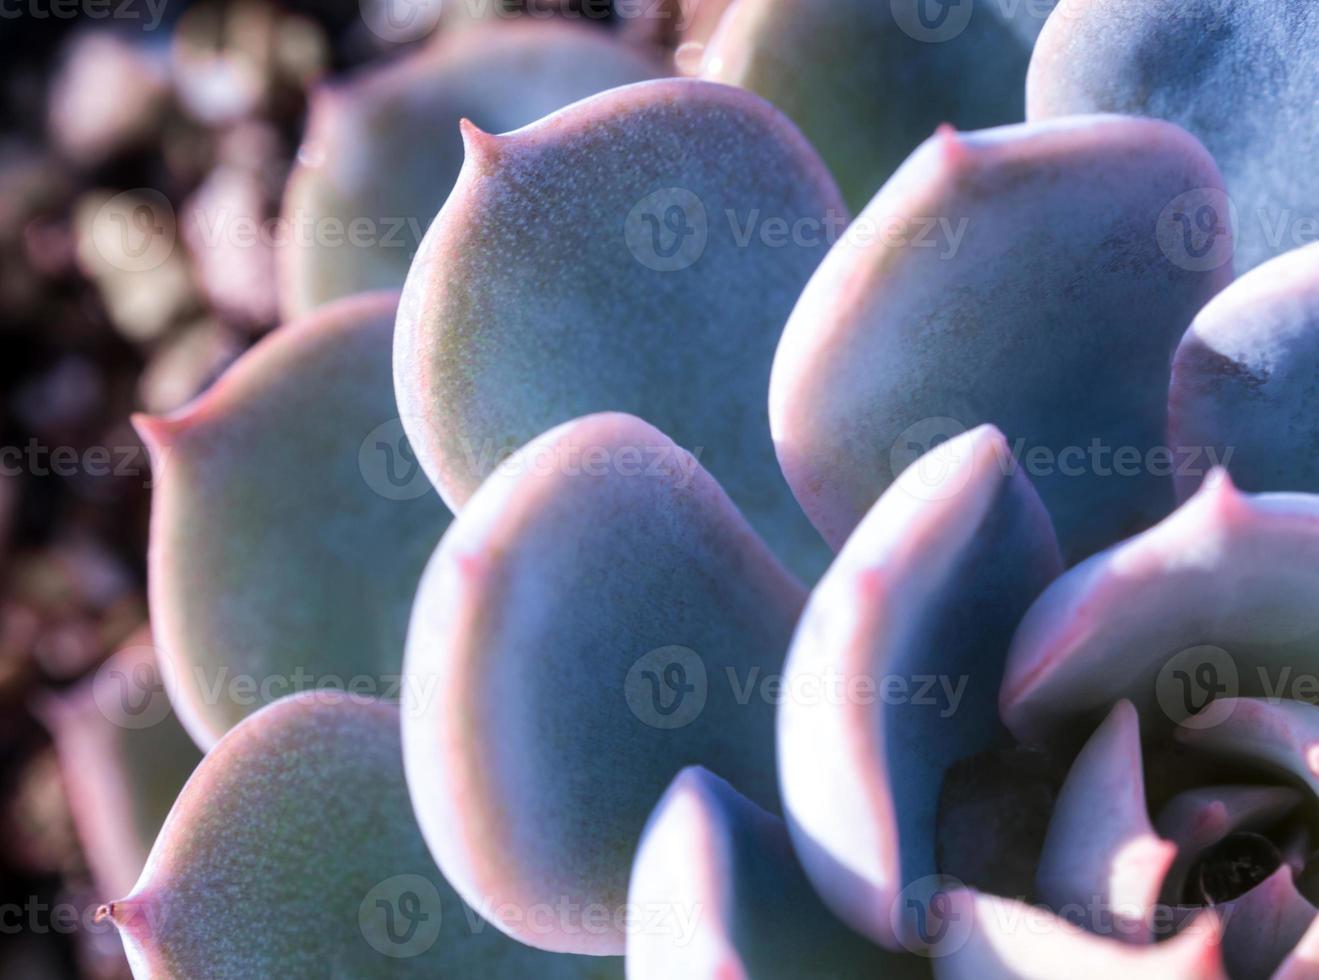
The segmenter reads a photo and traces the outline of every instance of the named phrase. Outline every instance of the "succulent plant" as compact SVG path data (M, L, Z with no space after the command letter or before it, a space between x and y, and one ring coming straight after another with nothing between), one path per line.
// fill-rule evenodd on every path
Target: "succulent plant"
M1248 233L1235 282L1229 203L1262 210L1307 207L1314 79L1281 70L1247 108L1219 92L1245 65L1313 66L1314 12L1300 7L1060 0L1030 53L1040 17L970 5L740 0L710 37L699 78L672 78L619 38L525 20L472 26L318 98L284 208L344 223L410 215L430 226L413 254L372 243L286 250L280 272L290 322L246 354L201 399L172 416L137 419L157 467L150 562L152 620L169 701L206 755L179 796L130 894L105 904L139 977L841 978L845 977L1294 979L1319 975L1319 442L1319 251L1269 256Z

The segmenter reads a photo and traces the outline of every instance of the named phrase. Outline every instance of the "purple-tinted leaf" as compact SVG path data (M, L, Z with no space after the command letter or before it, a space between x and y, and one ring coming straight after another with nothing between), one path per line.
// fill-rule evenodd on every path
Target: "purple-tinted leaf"
M451 507L458 509L508 453L557 423L604 409L632 412L653 423L699 456L771 545L798 571L813 577L827 561L827 551L801 514L777 467L763 409L774 346L795 300L825 251L824 228L847 220L845 209L820 159L785 118L761 99L732 87L676 79L641 83L588 99L516 133L496 137L467 128L467 161L453 193L428 233L406 284L396 340L396 382L400 406L423 465Z
M773 756L774 698L760 685L778 673L804 594L707 473L663 434L629 415L601 414L569 422L532 441L489 478L456 519L422 578L408 639L404 740L412 798L433 853L460 894L514 937L547 949L597 953L623 952L627 880L633 849L654 803L680 769L694 762L731 775L759 805L778 809Z
M1158 519L1172 506L1171 463L1163 464L1167 386L1171 354L1196 311L1230 279L1230 269L1201 272L1183 266L1161 237L1160 211L1185 191L1220 182L1213 162L1195 141L1170 124L1111 117L1089 117L967 134L943 130L918 150L851 226L810 281L788 324L775 361L770 396L771 428L785 474L800 502L828 542L837 547L906 464L942 439L987 421L1002 429L1011 448L1001 465L1019 464L1028 472L1054 517L1065 556L1075 560Z
M986 425L949 442L909 468L872 509L812 595L793 640L778 723L780 772L788 823L807 874L828 905L854 929L891 948L922 943L908 934L911 911L904 906L903 888L936 874L934 839L943 774L954 763L1003 741L995 704L1006 644L1020 615L1061 566L1049 519L1027 479L998 467L1004 437Z
M1224 961L1232 980L1267 980L1296 946L1316 917L1316 909L1297 891L1290 868L1282 865L1268 878L1236 900L1222 906Z
M1239 242L1236 252L1239 267L1246 270L1275 255L1314 239L1316 210L1319 206L1319 125L1314 114L1314 80L1319 69L1319 7L1307 2L1231 2L1208 0L1061 0L1040 36L1030 67L1027 96L1029 119L1042 119L1081 113L1114 112L1157 117L1181 124L1204 142L1222 168L1233 201L1216 192L1195 203L1188 215L1206 230L1236 224Z
M1175 732L1178 742L1193 748L1262 767L1268 771L1283 773L1309 789L1311 795L1319 796L1319 705L1293 700L1269 700L1261 698L1232 698L1216 702L1206 710L1206 714L1188 719Z
M620 962L551 956L510 941L459 901L433 864L413 818L402 771L398 708L333 692L308 692L279 701L241 723L213 749L187 784L169 816L133 894L104 907L119 929L137 978L205 977L209 980L250 980L257 977L403 978L486 977L503 980L543 977L559 980L618 978Z
M628 980L672 980L676 978L736 978L740 980L798 980L803 977L914 979L931 976L928 963L916 955L891 953L869 943L834 918L820 902L799 866L784 823L742 796L720 778L695 767L681 772L658 804L640 841L627 898L635 913L651 924L628 934Z
M1272 980L1310 980L1319 975L1319 919L1315 919L1299 942L1273 975Z
M1199 711L1212 699L1236 694L1286 696L1304 693L1319 671L1315 656L1319 622L1319 497L1302 494L1241 495L1221 471L1210 478L1199 492L1159 525L1090 559L1061 576L1030 609L1014 637L1001 698L1002 719L1022 741L1070 740L1077 727L1123 697L1133 701L1147 730L1164 732Z
M313 93L307 131L285 194L282 218L288 241L280 250L281 303L285 316L296 316L329 300L364 290L401 287L421 238L454 184L464 159L459 123L464 117L495 133L517 128L574 101L602 90L659 75L659 64L602 32L560 23L524 23L495 25L438 39L410 55Z
M995 4L948 3L930 17L920 0L741 0L727 13L706 52L702 74L710 80L739 85L766 97L798 123L831 168L852 208L863 208L893 171L941 123L972 129L1018 122L1024 118L1024 84L1031 45L998 14Z
M1302 797L1294 788L1279 786L1216 786L1188 790L1170 799L1160 811L1154 825L1159 835L1176 846L1177 854L1164 881L1163 896L1168 903L1180 902L1189 871L1206 851L1235 832L1265 830L1274 826L1296 808Z
M1282 255L1248 273L1213 300L1196 318L1180 344L1174 362L1169 404L1170 443L1197 453L1213 453L1243 489L1319 492L1319 355L1319 244ZM1200 482L1199 474L1178 475L1179 494L1187 497Z
M149 566L152 618L170 697L189 732L204 749L242 718L274 698L311 687L332 686L395 697L412 595L423 566L450 518L406 446L390 386L391 341L396 294L373 294L343 300L278 329L245 355L200 399L169 417L136 417L135 423L152 450L155 474Z
M1055 911L1089 930L1125 943L1150 943L1155 937L1154 911L1166 871L1176 855L1176 846L1155 834L1147 813L1138 716L1129 701L1120 701L1082 749L1060 793L1049 828L1037 874L1039 897Z

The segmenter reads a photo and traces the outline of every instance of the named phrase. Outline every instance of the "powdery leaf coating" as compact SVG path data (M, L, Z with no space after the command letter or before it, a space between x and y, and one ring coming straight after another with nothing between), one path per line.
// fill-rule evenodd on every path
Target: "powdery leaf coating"
M1151 826L1146 805L1139 721L1130 702L1120 701L1078 754L1057 800L1037 872L1038 894L1044 903L1080 926L1122 942L1140 944L1154 941L1154 912L1165 873L1176 855L1175 845L1158 837ZM1079 922L1064 910L1080 909L1087 919Z
M1262 831L1276 825L1301 803L1301 794L1291 787L1242 785L1195 788L1176 795L1165 804L1156 817L1154 825L1158 835L1176 845L1177 854L1165 878L1162 894L1164 901L1174 904L1179 901L1191 869L1207 850L1237 831Z
M1164 122L1088 116L1044 125L1014 126L965 135L944 130L918 149L838 242L805 289L787 325L775 361L770 393L771 429L785 474L798 499L826 540L837 548L906 463L940 440L987 421L1004 431L1016 461L1027 470L1054 518L1065 557L1072 561L1152 522L1172 507L1171 480L1144 462L1164 441L1168 373L1172 352L1196 311L1231 278L1224 270L1201 273L1181 268L1163 253L1157 234L1161 209L1185 190L1219 181L1212 161L1191 137Z
M94 677L68 692L51 696L39 706L39 713L54 738L64 788L81 845L99 890L106 894L126 894L141 873L149 851L177 794L202 756L169 707L148 634L139 634L98 669Z
M168 418L135 417L135 423L152 451L155 476L149 557L149 601L167 687L182 722L203 749L262 704L294 691L326 685L395 697L412 594L426 560L450 517L412 460L399 424L390 381L391 337L397 294L369 294L337 302L276 330L243 356L198 400Z
M1296 947L1319 913L1297 890L1291 868L1284 864L1266 879L1238 898L1221 906L1223 927L1222 945L1225 966L1233 980L1268 980Z
M348 81L313 91L307 130L285 193L282 217L290 242L279 250L281 303L285 317L297 316L327 301L365 290L401 287L420 240L456 181L464 158L458 124L465 117L496 133L516 128L595 92L659 75L659 64L601 31L562 23L525 21L439 37L411 55L365 71Z
M701 74L709 80L742 86L767 98L797 122L830 167L851 207L861 209L910 153L941 123L972 129L1019 122L1025 117L1024 86L1031 48L993 4L947 3L948 20L932 29L921 21L924 0L742 0L727 13L706 51Z
M1319 244L1281 255L1249 272L1209 303L1190 326L1175 355L1169 402L1170 443L1213 451L1243 489L1319 492ZM1200 480L1193 476L1178 479L1178 488L1183 498L1193 492Z
M1219 470L1196 495L1159 525L1074 567L1052 584L1028 612L1013 639L1000 702L1004 723L1023 741L1069 740L1076 727L1122 697L1133 701L1147 730L1164 732L1224 694L1292 696L1292 682L1315 674L1315 643L1319 631L1319 497L1303 494L1242 495ZM1228 711L1213 703L1202 725Z
M936 980L1089 980L1228 980L1223 963L1220 929L1213 913L1202 913L1169 941L1137 947L1086 932L1046 911L1010 899L964 890L949 894L949 915L955 926L947 933L946 949L938 951L933 960Z
M1006 741L995 710L1004 654L1015 623L1062 566L1047 514L1024 475L1005 472L998 465L1005 439L986 425L946 443L942 459L914 463L872 509L812 595L794 636L784 681L785 696L778 718L779 765L787 822L808 877L830 908L853 928L891 949L920 947L920 938L910 934L912 910L903 889L937 873L934 835L943 775L953 763Z
M777 466L764 417L764 400L775 343L798 293L825 252L827 228L846 225L847 213L822 162L787 119L754 94L701 81L676 79L638 83L588 99L515 133L493 137L468 127L468 157L453 193L426 236L405 287L396 338L396 383L399 402L423 465L451 507L458 510L506 454L554 425L595 411L627 411L647 419L699 456L758 530L796 571L814 577L828 560L827 551L796 506Z
M672 980L677 977L799 980L803 977L857 978L929 978L929 964L918 956L885 952L848 929L823 907L799 866L784 824L706 770L691 767L679 774L654 810L638 847L628 895L632 908L669 917L666 926L634 931L628 938L627 980Z
M636 841L656 800L682 767L698 763L728 774L760 805L778 809L773 758L774 701L757 686L779 670L804 595L705 470L660 432L630 415L600 414L566 423L528 444L482 486L456 519L422 578L407 642L404 742L411 795L431 850L460 894L518 940L548 949L594 953L622 953L628 871ZM552 917L529 918L525 909L563 909Z
M1249 269L1279 253L1315 239L1314 219L1319 208L1319 125L1314 110L1314 80L1319 70L1319 7L1305 2L1242 3L1214 0L1061 0L1040 36L1031 62L1027 91L1028 118L1035 120L1081 113L1112 112L1161 118L1180 124L1203 141L1223 170L1236 212L1238 269ZM1220 200L1215 220L1229 221L1227 200Z
M278 701L240 724L217 745L188 782L164 826L133 894L104 908L119 929L137 980L202 977L208 980L248 980L255 977L308 978L383 978L490 977L496 980L603 980L620 976L618 961L555 957L512 942L461 904L430 858L411 813L401 763L398 708L333 692L307 692Z

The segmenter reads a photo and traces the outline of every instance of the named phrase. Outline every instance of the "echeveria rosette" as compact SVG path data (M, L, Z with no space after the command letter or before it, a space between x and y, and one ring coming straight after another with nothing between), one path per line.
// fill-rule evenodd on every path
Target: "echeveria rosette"
M507 454L553 426L592 412L621 411L640 416L699 457L773 549L797 572L814 579L828 561L828 551L800 512L779 470L764 418L764 397L777 338L803 286L827 250L829 230L846 225L848 213L821 159L786 118L763 99L736 88L687 78L636 83L584 100L517 132L496 136L466 126L467 157L453 192L427 233L404 288L396 335L395 373L399 406L420 461L450 506L457 511Z
M312 687L331 686L396 698L409 608L422 569L450 516L412 459L392 396L391 345L397 293L370 293L337 301L274 331L235 363L201 398L167 418L139 416L134 421L151 449L155 473L148 572L151 613L164 677L179 718L199 745L207 749L236 722L277 697Z
M661 74L659 61L601 32L576 25L529 21L477 28L457 36L440 35L411 55L313 91L306 133L286 190L281 217L289 240L279 249L281 307L286 318L300 315L325 302L362 291L401 288L421 238L451 190L464 159L458 122L465 118L495 132L518 128L587 95Z
M1028 119L1037 120L1080 113L1112 112L1163 118L1182 125L1204 142L1224 172L1229 197L1216 191L1188 199L1187 218L1206 230L1236 228L1238 268L1247 270L1280 253L1312 241L1319 235L1319 170L1313 163L1319 152L1319 121L1314 110L1314 80L1319 69L1319 7L1307 2L1226 2L1215 0L1060 0L1039 38L1030 68L1027 92Z

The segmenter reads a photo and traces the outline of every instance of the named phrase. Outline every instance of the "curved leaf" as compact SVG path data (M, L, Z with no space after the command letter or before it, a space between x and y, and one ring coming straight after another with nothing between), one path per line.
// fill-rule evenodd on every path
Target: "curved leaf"
M278 701L240 724L215 747L189 781L170 814L134 892L102 910L118 926L136 976L249 980L254 977L325 978L487 977L514 980L532 976L568 980L619 977L619 962L553 956L513 943L462 905L433 864L411 814L401 764L398 709L336 692L307 692Z
M736 792L727 783L705 770L690 767L677 776L652 814L638 848L627 898L635 914L645 916L652 927L633 931L628 938L628 980L733 977L749 980L797 980L802 977L859 978L881 977L890 980L931 976L928 964L915 955L890 953L870 944L842 924L822 906L799 866L783 823Z
M307 130L285 193L281 219L287 239L279 248L281 304L285 317L297 316L327 301L365 290L401 287L422 236L456 181L464 158L458 123L466 117L495 132L518 128L572 102L608 88L658 76L659 64L600 31L559 23L524 22L489 26L455 36L443 35L412 54L312 93Z
M1214 699L1235 694L1289 696L1319 673L1315 657L1319 619L1319 497L1301 494L1241 495L1221 472L1210 478L1195 496L1159 525L1075 567L1058 579L1030 609L1013 639L1001 699L1002 718L1019 740L1070 739L1075 727L1123 697L1133 701L1147 730L1164 733ZM1196 722L1211 725L1227 708Z
M1286 959L1316 919L1317 911L1297 890L1290 867L1281 866L1269 877L1244 895L1222 907L1224 961L1232 980L1267 980Z
M804 595L706 472L663 434L629 415L601 414L569 422L532 441L485 483L456 519L421 580L408 639L404 740L411 795L432 852L461 895L514 937L547 949L597 953L623 952L628 871L636 841L656 800L680 769L695 762L731 774L759 804L777 809L772 743L773 701L760 684L778 671Z
M1312 163L1319 153L1319 124L1315 117L1313 80L1319 70L1319 8L1309 3L1226 3L1218 0L1061 0L1040 36L1031 62L1027 92L1028 118L1041 119L1091 112L1116 112L1162 118L1182 125L1204 142L1222 168L1232 200L1216 193L1194 203L1197 210L1209 207L1204 228L1237 226L1237 266L1247 270L1272 256L1315 239L1319 197L1319 172Z
M853 208L863 208L893 171L940 123L973 129L1022 121L1024 117L1024 85L1031 47L990 3L973 10L972 2L935 3L933 18L922 6L925 0L741 0L727 13L706 51L702 72L707 79L742 86L767 98L792 118L820 151Z
M777 468L763 410L774 345L796 297L824 252L829 224L846 224L846 212L819 158L788 121L761 99L731 87L678 79L630 85L584 101L518 132L496 137L467 127L468 156L457 186L427 235L405 287L396 340L396 381L400 406L423 465L451 506L458 510L506 454L557 423L597 410L635 412L695 452L780 555L801 573L815 575L827 561L827 551L800 513Z
M910 467L872 509L812 595L792 643L778 723L780 777L789 828L807 874L827 904L854 929L892 949L917 947L903 890L936 874L934 835L943 776L953 762L1004 742L995 704L1006 643L1021 614L1061 567L1048 517L1025 476L1005 473L996 465L1005 440L986 425L951 441Z
M1036 876L1041 899L1058 913L1096 933L1129 943L1149 943L1156 938L1155 908L1166 873L1176 854L1176 846L1156 836L1147 813L1138 716L1129 701L1119 702L1081 750L1058 798Z
M1172 506L1171 462L1162 474L1155 466L1165 436L1168 371L1173 350L1194 315L1230 278L1230 270L1194 271L1178 266L1161 247L1159 216L1166 203L1189 189L1220 182L1213 162L1196 142L1174 126L1146 120L1091 117L966 134L942 131L917 151L852 225L810 281L787 325L775 361L770 393L771 428L785 474L803 507L829 543L837 547L906 463L936 442L985 421L1000 427L1012 448L1002 464L1023 466L1055 520L1065 557L1075 560L1156 520Z
M1319 244L1282 255L1249 272L1208 304L1192 323L1175 354L1169 404L1170 443L1197 453L1212 453L1229 468L1236 483L1246 490L1319 491L1319 390L1314 380L1319 373ZM1193 474L1177 479L1181 496L1188 496L1201 480Z
M149 565L151 611L167 687L184 725L203 749L259 706L288 693L326 685L395 697L411 600L421 569L450 517L409 454L389 384L395 294L372 294L341 301L275 331L236 362L214 386L189 406L166 418L136 416L134 422L152 451L155 474Z

